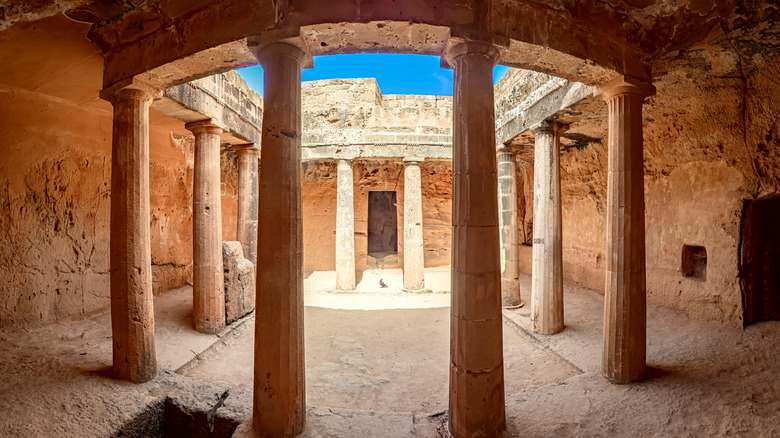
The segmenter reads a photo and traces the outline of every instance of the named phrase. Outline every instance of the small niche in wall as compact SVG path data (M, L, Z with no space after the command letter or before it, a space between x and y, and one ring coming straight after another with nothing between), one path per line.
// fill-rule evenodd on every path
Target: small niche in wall
M681 266L682 276L700 280L706 280L707 254L706 248L702 246L684 244L682 250L682 259Z

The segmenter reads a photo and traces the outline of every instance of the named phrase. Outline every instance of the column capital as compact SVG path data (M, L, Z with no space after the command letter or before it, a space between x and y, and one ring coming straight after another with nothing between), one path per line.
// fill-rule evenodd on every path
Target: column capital
M494 36L487 36L486 38L478 40L470 40L453 37L448 40L441 56L441 63L443 68L453 69L454 61L460 57L466 55L482 55L488 57L495 66L500 56L508 47L508 40L502 37Z
M248 144L231 145L231 147L236 153L241 154L255 154L255 155L259 154L260 150L255 144L252 143Z
M505 145L501 145L501 147L498 147L496 150L497 154L505 154L507 153L515 155L511 148Z
M404 157L403 160L404 165L418 165L424 161L426 159L423 157Z
M206 119L200 121L190 122L185 124L185 129L190 131L197 135L204 133L215 134L220 135L223 131L222 127L214 123L212 119Z
M546 133L561 134L569 130L570 126L566 124L556 121L545 120L530 127L530 131L535 135L541 133Z
M158 88L136 79L132 79L114 85L100 91L99 95L102 99L110 102L113 104L118 100L128 99L143 100L154 100L162 97L163 91Z
M626 94L630 94L637 95L641 97L648 97L656 94L656 88L649 82L627 75L622 75L600 86L599 90L606 100L608 100L617 95Z
M269 57L274 56L284 56L293 59L305 69L313 67L313 59L303 39L298 36L291 37L272 40L260 37L248 42L250 50L258 60L261 65L265 65Z
M349 163L350 165L354 162L354 158L348 158L336 157L335 160L337 163L338 164L343 162L345 163Z

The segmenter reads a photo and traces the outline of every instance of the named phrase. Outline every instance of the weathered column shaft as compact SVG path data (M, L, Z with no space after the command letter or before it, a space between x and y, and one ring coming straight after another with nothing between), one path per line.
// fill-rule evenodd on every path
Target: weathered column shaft
M468 42L458 44L450 49L454 71L453 126L453 217L450 391L449 400L449 428L454 437L497 436L506 429L505 413L500 268L497 192L497 174L495 152L494 102L492 72L499 53L494 46L482 43Z
M420 159L404 159L404 227L403 284L405 290L422 290L424 286L424 253L421 180Z
M562 233L560 167L560 134L566 130L566 126L555 122L542 122L533 129L535 136L534 179L534 202L531 315L531 330L543 334L553 334L562 331L564 327L564 315L562 261Z
M257 54L264 69L264 107L261 156L260 199L258 254L256 315L253 425L258 436L288 437L300 434L304 428L306 408L305 402L303 301L302 252L301 76L304 53L293 45L272 42Z
M153 380L157 371L154 337L154 320L151 263L149 177L149 108L153 96L148 92L135 89L126 89L116 92L111 98L114 109L112 155L110 229L110 255L111 315L113 342L113 373L118 378L137 383Z
M238 195L237 228L237 239L241 243L245 257L257 267L257 246L259 195L259 164L258 160L259 150L253 144L239 145L233 147L238 156Z
M652 85L622 77L602 87L608 105L609 127L608 158L606 283L603 340L603 373L611 382L622 383L643 380L646 369L646 292L645 259L644 174L643 158L642 107L645 97L655 93Z
M215 125L209 120L187 123L186 128L195 134L195 147L193 187L193 315L195 330L204 333L217 333L225 328L224 274L223 270L222 245L220 167L220 142L222 129Z
M354 209L352 160L338 159L336 229L336 290L354 290L356 286L354 233Z
M498 190L500 242L501 248L500 257L502 278L513 280L519 278L519 240L517 206L516 165L514 155L511 151L504 149L498 151L497 158Z

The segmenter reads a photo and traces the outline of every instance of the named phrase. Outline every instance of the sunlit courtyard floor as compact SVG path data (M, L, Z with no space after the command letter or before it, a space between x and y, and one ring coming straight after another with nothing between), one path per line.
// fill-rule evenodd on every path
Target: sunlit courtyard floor
M780 436L780 322L759 323L744 330L696 321L653 306L648 310L648 381L627 385L611 385L601 375L602 295L568 283L565 292L566 330L550 337L529 332L529 308L504 309L504 350L508 431L510 436L564 437L569 436L767 436ZM250 316L219 335L200 335L191 328L191 288L185 287L155 297L157 355L161 373L153 382L136 385L110 379L111 352L110 319L107 313L76 321L66 321L32 330L0 331L0 436L110 436L153 404L168 396L239 423L251 417L254 317ZM449 361L449 274L445 268L426 271L426 284L433 293L412 293L401 290L401 271L364 272L356 292L333 292L333 273L312 273L305 281L306 392L309 409L305 437L433 437L445 434ZM530 277L520 279L523 298L529 302ZM378 288L378 275L389 288Z
M648 380L639 384L612 385L600 375L603 297L595 292L575 285L566 285L566 331L552 336L537 335L529 331L529 307L504 310L504 349L508 426L510 434L517 436L780 436L780 359L780 322L757 324L744 331L696 321L668 311L651 307L648 316ZM436 436L442 431L447 407L449 354L449 294L409 294L396 288L378 289L377 274L390 286L402 284L401 270L364 275L357 292L335 292L329 289L334 282L333 273L313 273L306 281L305 313L307 401L311 406L375 413L368 422L364 415L311 415L311 436L330 436L329 432L343 427L342 436ZM237 390L251 386L253 332L247 331L207 354L186 375L231 386ZM426 270L426 284L438 289L449 288L449 271L445 269ZM523 300L530 301L530 276L520 279ZM378 425L380 418L387 418L386 428Z

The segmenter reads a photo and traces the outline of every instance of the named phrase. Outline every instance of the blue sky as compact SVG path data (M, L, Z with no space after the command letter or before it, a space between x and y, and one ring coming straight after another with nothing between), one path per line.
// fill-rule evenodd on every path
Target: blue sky
M377 78L380 89L383 94L418 94L452 96L453 71L440 68L439 57L432 56L401 54L356 54L352 55L340 55L314 57L314 68L302 71L302 81L341 78ZM259 95L263 96L263 72L260 65L237 70L237 72ZM494 84L510 68L498 65L494 70Z

